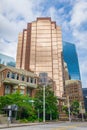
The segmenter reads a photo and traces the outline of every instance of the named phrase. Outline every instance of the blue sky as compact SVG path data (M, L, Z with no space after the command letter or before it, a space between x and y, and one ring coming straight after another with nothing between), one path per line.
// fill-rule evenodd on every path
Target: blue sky
M0 0L0 53L1 53L14 57L16 60L16 51L17 47L18 33L22 31L24 27L25 29L26 27L28 22L32 22L32 21L36 20L37 17L51 17L52 20L56 21L57 25L60 25L62 28L62 34L63 40L70 42L75 44L77 48L78 57L79 61L80 69L81 74L82 82L83 87L87 87L87 67L86 69L87 63L87 0Z

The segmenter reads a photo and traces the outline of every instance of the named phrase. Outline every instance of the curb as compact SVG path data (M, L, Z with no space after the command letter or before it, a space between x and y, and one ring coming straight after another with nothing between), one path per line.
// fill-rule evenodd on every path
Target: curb
M28 124L30 123L26 124L18 124L14 125L4 126L0 127L0 129L10 128L15 127L22 127L27 126L40 125L48 124L55 123L65 123L63 122L44 122L46 123L40 122L42 123L32 123Z

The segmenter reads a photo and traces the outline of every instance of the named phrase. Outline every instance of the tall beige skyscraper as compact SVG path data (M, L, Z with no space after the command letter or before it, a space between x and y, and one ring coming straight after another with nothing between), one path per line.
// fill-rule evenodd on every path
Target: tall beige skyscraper
M21 68L27 70L31 69L33 71L37 74L39 75L39 73L44 72L48 73L48 76L54 80L56 84L56 92L55 90L56 96L62 97L63 91L63 77L62 52L62 35L61 28L55 24L57 23L53 21L51 21L51 18L37 18L37 20L32 22L33 23L28 23L27 28L22 31L24 32L19 34L18 43L17 53L16 66L17 68Z

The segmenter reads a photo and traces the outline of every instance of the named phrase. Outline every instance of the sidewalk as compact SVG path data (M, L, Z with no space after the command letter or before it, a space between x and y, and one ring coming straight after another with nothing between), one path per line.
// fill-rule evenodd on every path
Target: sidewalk
M42 122L40 123L26 123L14 124L15 123L7 124L0 124L0 129L6 128L17 127L25 126L38 125L45 124Z
M17 127L26 126L39 125L47 124L54 123L62 123L66 121L58 121L56 122L48 122L42 123L44 122L31 123L25 123L13 124L15 123L7 124L0 124L0 129L6 128Z

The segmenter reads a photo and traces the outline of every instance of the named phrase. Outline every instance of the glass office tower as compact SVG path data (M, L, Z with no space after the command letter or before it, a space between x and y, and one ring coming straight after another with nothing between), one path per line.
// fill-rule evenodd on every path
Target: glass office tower
M7 66L11 66L15 67L15 63L16 65L14 58L3 54L0 54L0 64L7 65Z
M62 97L63 91L63 73L62 56L62 34L61 27L57 26L56 22L55 21L51 21L51 18L47 18L49 17L45 18L37 18L37 20L30 23L28 23L27 29L25 29L22 31L24 32L19 34L18 43L17 53L16 66L17 68L21 68L27 70L31 69L33 71L39 76L39 73L44 73L44 72L48 74L48 78L49 76L55 82L56 86L56 96Z
M76 52L76 48L74 44L67 42L63 41L63 56L64 60L67 64L69 75L71 79L81 80L80 75L79 65L78 60L77 53Z

